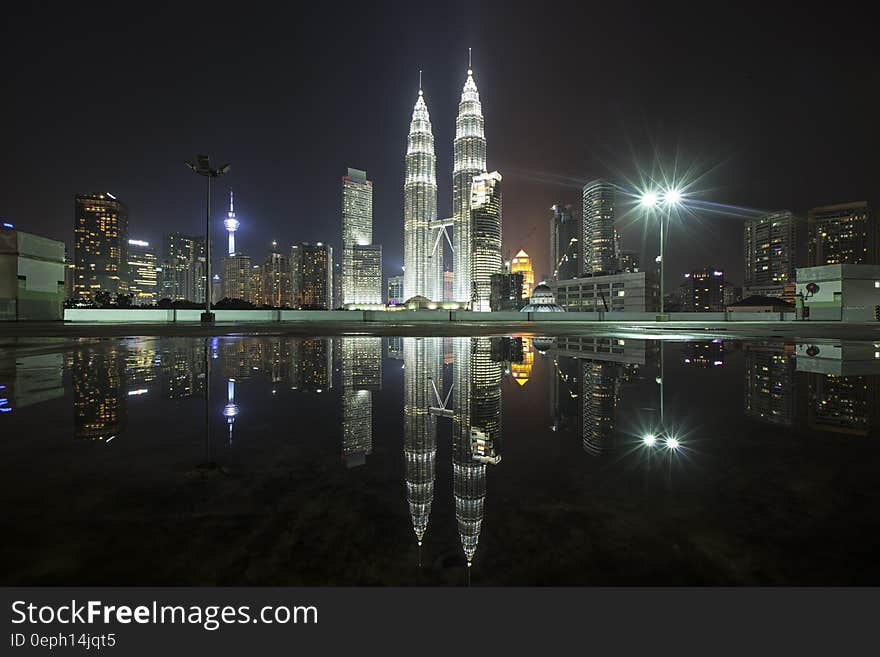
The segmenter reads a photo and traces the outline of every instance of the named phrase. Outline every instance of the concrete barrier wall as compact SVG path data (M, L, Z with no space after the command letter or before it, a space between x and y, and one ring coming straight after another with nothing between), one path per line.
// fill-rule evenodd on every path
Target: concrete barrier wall
M495 322L506 323L528 321L551 322L598 322L602 321L621 322L628 321L637 322L656 321L658 313L610 312L523 313L514 311L487 313L468 311L429 310L388 312L382 311L331 311L261 310L214 310L217 322L374 322L380 323ZM74 308L64 310L64 321L77 322L147 323L200 322L202 310L196 309L102 309ZM731 313L667 313L668 320L715 323L727 321L794 321L794 313L735 312Z

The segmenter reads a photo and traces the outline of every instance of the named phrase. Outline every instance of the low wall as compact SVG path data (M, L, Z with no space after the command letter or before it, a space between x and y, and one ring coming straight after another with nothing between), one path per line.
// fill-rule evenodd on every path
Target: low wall
M658 320L658 313L626 312L567 312L559 313L506 311L487 313L482 312L437 310L403 311L342 310L338 311L260 310L214 310L216 321L229 323L244 322L270 323L275 322L374 322L379 323L498 322L508 323L529 321L552 322L654 322ZM199 323L202 311L197 309L108 309L73 308L64 310L64 320L69 322L146 323ZM666 313L666 321L708 323L756 321L794 321L794 313L735 312L731 313L676 313Z

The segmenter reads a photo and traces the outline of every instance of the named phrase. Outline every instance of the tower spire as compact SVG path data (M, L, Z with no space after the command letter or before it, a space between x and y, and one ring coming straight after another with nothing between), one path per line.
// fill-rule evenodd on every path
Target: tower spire
M420 69L419 72L419 90L418 92L420 96L423 95L422 82L422 69Z
M468 75L472 74L472 49L470 46L468 49Z
M229 214L230 218L235 216L234 209L234 193L232 189L230 187L230 197Z

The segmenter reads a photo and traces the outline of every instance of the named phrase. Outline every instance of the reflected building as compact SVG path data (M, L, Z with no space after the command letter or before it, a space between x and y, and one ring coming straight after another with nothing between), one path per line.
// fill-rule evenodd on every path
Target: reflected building
M469 566L473 561L480 535L486 492L486 465L499 463L501 459L501 391L502 363L492 358L493 350L492 337L453 338L453 370L454 408L453 417L453 488L458 528L463 550Z
M368 455L372 452L372 392L381 389L382 371L382 352L381 337L341 337L339 348L341 367L342 403L342 457L349 468L364 464Z
M205 368L203 346L193 341L186 341L179 344L175 343L172 348L160 353L161 363L161 370L165 379L165 394L168 399L185 399L204 392L205 376Z
M531 377L532 370L534 365L535 355L531 338L519 338L521 346L521 358L518 360L512 360L510 366L510 372L514 381L521 386L525 385Z
M118 436L124 428L126 413L126 374L124 354L120 350L117 342L111 341L105 346L96 347L88 346L73 351L71 363L71 376L74 406L75 437L79 439L109 441Z
M404 366L404 454L407 497L413 529L419 545L421 545L428 526L434 495L434 484L436 476L437 422L438 413L431 411L436 408L437 396L443 392L441 357L442 351L442 338L409 338L402 338L402 347Z
M744 407L745 415L769 423L790 427L794 425L796 414L795 362L793 345L768 345L744 344L743 348L745 364Z
M333 340L325 338L309 338L292 340L290 356L290 367L291 389L315 392L322 392L332 388Z
M683 359L684 364L692 367L709 368L723 366L725 361L726 345L721 339L717 339L710 341L688 342L684 350L685 352Z
M581 374L582 386L582 425L583 447L586 452L595 455L602 453L614 430L615 409L618 401L617 378L617 369L615 365L599 361L583 361Z

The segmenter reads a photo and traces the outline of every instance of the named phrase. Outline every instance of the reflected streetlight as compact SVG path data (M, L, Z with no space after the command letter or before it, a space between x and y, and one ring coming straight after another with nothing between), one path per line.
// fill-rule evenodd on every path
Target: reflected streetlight
M217 169L212 169L210 165L210 158L206 155L197 155L195 163L186 160L185 164L196 173L205 177L207 182L206 203L206 262L205 285L205 311L201 316L201 322L206 323L213 323L214 315L211 311L211 251L210 228L211 186L211 180L225 174L230 170L231 164L226 164Z

